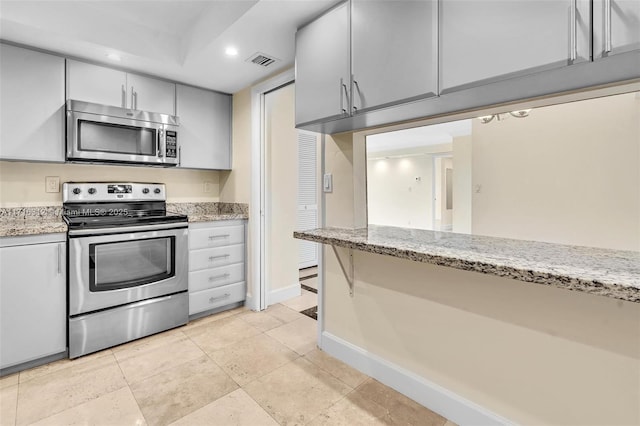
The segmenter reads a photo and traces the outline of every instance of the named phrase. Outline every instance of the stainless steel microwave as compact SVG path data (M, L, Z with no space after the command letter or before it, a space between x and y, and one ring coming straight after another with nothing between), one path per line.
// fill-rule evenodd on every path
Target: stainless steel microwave
M78 162L142 164L167 167L179 165L180 155L178 117L165 114L134 110L68 99L66 107L67 111L67 161Z

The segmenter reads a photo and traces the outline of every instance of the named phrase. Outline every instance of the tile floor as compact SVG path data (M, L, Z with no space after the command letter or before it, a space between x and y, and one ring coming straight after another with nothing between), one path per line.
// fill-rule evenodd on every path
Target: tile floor
M240 308L194 321L185 326L71 361L62 360L0 379L0 425L198 425L391 425L453 425L444 418L320 351L316 346L316 322L283 304L278 304L258 313Z

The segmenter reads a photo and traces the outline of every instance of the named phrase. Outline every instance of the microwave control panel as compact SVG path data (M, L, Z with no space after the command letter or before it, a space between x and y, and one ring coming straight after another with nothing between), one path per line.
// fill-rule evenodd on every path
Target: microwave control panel
M166 131L165 133L166 153L166 157L171 158L177 158L177 131Z

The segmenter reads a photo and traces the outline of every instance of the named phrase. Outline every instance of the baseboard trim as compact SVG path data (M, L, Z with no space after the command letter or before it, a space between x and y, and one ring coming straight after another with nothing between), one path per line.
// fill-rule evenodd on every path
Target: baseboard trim
M322 332L320 348L330 355L385 384L435 412L460 425L512 425L512 422L450 391L376 355L327 332Z
M270 291L267 298L267 306L282 302L291 298L302 295L300 283L296 281L296 283L287 287L282 288Z

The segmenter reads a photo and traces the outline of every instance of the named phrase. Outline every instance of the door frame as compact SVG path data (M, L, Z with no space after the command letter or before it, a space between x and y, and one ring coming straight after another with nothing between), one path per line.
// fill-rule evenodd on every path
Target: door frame
M441 229L436 229L436 198L435 200L436 192L436 182L439 181L439 177L436 176L436 164L439 159L445 158L449 158L453 159L453 151L447 151L449 152L436 153L432 154L432 183L431 181L432 188L431 192L432 200L431 219L432 217L432 227L434 231L441 231Z
M265 208L266 204L265 177L266 169L265 140L265 95L283 86L293 83L295 79L294 69L290 69L251 88L251 201L249 215L250 222L249 233L249 243L251 255L251 297L247 297L246 306L255 311L265 310L267 306L267 301L265 264L266 243L265 239L266 223Z

